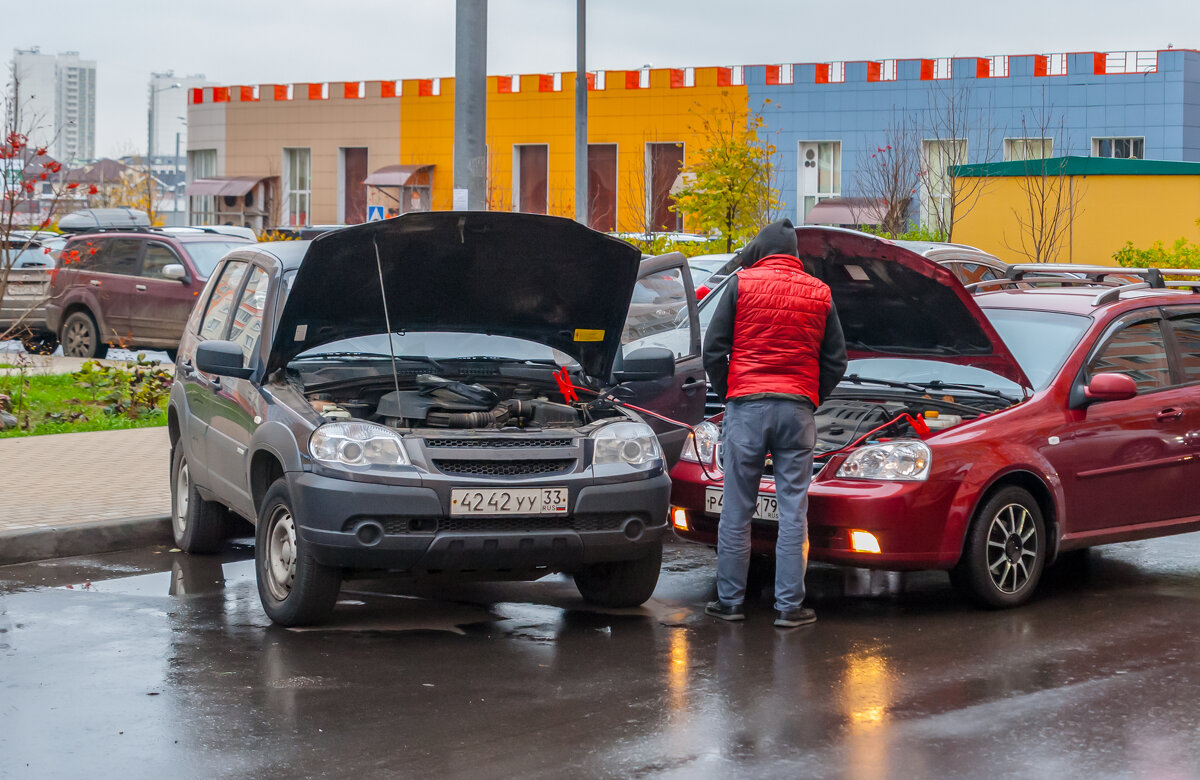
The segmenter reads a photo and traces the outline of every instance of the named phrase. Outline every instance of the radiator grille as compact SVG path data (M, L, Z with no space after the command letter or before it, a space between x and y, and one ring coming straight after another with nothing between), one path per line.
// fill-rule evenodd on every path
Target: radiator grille
M573 440L569 438L500 438L431 438L425 440L426 447L433 448L508 449L524 448L569 447L573 446Z
M572 471L575 465L575 459L503 460L436 460L432 462L442 472L448 474L486 476L518 476L560 474Z

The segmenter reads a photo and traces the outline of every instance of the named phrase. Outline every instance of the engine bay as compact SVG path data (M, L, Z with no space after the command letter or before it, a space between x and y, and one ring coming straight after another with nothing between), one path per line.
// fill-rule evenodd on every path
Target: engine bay
M930 432L945 430L1006 406L1002 403L981 405L973 397L970 404L965 404L953 396L911 398L900 394L890 397L878 393L872 397L834 397L826 400L814 414L817 433L816 457L847 447L866 434L894 420L887 428L876 433L877 437L904 438L916 438L921 435L903 415L907 415L923 422Z
M484 384L448 379L429 373L401 380L399 391L394 383L376 381L338 390L305 393L316 412L328 420L360 419L379 423L395 429L437 429L482 430L576 428L601 419L622 415L616 410L582 402L567 403L560 393L528 382L499 379Z

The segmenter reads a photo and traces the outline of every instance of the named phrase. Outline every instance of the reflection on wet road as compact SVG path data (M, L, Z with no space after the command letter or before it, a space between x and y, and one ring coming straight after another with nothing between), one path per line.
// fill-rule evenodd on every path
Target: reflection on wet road
M770 600L753 601L744 626L710 620L700 610L711 594L712 554L690 544L669 547L656 597L641 610L598 610L584 605L569 579L555 576L539 582L437 586L358 580L346 583L333 622L310 630L271 627L258 603L249 548L240 544L215 557L186 556L159 549L0 568L0 777L427 776L726 777L1132 776L1158 778L1200 775L1200 645L1200 547L1192 535L1106 548L1055 567L1040 598L1019 611L981 612L958 600L941 574L889 575L813 567L808 581L821 622L785 633L771 627Z

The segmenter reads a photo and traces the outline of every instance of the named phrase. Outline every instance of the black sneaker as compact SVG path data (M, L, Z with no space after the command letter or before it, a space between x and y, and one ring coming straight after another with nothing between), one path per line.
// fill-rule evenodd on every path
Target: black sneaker
M728 621L741 621L745 619L745 614L743 605L729 605L717 600L708 603L705 608L705 613L711 616Z
M798 609L786 612L782 611L778 612L774 623L775 627L790 628L813 624L817 619L814 609L802 607Z

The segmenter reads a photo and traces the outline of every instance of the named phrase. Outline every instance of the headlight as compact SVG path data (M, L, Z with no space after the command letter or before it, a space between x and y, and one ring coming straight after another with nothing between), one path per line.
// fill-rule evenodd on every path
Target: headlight
M680 458L692 462L709 463L713 462L720 434L720 428L712 422L702 422L688 435Z
M386 427L364 422L327 423L317 428L310 437L309 450L314 459L323 463L342 466L409 465L410 462L399 435Z
M593 463L597 465L626 463L632 465L642 465L661 459L657 438L652 429L643 422L625 421L603 426L592 435L595 443Z
M928 478L931 462L931 451L925 443L913 440L899 440L859 448L849 456L837 471L837 477L895 481L924 481Z

